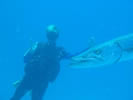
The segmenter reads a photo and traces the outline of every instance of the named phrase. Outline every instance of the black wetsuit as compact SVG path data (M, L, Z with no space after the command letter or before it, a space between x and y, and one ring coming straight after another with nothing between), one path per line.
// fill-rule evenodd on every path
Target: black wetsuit
M27 54L24 59L25 65L25 74L20 84L17 88L14 95L11 100L19 100L29 91L33 92L32 93L31 96L32 100L42 100L43 98L43 94L45 93L48 86L49 82L53 82L56 78L60 71L60 60L66 57L67 55L63 48L54 46L51 46L47 43L38 43L34 52L32 50L28 52L31 53L29 52L33 52L28 58Z

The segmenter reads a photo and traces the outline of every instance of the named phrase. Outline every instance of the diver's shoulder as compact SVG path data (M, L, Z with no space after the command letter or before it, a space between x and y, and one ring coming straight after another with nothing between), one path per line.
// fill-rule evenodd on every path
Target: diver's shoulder
M36 49L34 48L38 49L41 49L45 47L46 47L47 43L45 42L35 42L33 46L32 45L32 49Z

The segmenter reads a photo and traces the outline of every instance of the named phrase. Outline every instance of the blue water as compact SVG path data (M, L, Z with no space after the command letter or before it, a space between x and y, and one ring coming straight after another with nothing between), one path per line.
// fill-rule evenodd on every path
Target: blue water
M13 94L15 89L12 84L15 80L21 79L24 73L23 70L24 65L23 62L23 55L28 48L32 46L35 41L46 41L45 33L45 29L47 25L51 24L55 24L59 28L60 32L60 37L57 44L64 46L66 50L72 53L75 53L88 47L88 43L89 37L94 36L96 39L96 43L100 43L114 38L120 36L125 35L129 33L133 33L133 0L1 0L0 3L0 66L0 100L8 100ZM133 100L133 60L120 63L114 65L110 65L103 68L93 69L72 69L68 67L67 62L63 61L61 63L61 71L56 81L52 84L50 84L44 97L44 100ZM22 100L30 100L30 95L28 93Z

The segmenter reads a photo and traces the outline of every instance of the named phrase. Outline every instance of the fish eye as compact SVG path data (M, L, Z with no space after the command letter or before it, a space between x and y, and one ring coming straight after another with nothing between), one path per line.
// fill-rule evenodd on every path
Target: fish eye
M99 49L95 50L94 52L96 55L100 55L102 52L102 50L97 50Z

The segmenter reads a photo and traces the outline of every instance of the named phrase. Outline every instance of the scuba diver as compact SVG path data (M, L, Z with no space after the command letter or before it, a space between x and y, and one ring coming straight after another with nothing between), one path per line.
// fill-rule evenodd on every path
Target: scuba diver
M31 100L42 100L47 88L48 88L49 83L54 82L60 71L60 61L63 59L69 59L70 55L62 48L64 47L58 47L56 44L56 42L59 36L59 32L55 25L50 25L47 27L46 34L47 38L47 42L46 43L40 42L36 43L33 47L28 50L24 56L24 61L25 65L24 70L24 76L21 81L17 82L19 83L13 96L10 100L19 100L29 91L31 91Z

